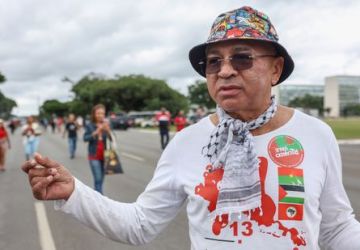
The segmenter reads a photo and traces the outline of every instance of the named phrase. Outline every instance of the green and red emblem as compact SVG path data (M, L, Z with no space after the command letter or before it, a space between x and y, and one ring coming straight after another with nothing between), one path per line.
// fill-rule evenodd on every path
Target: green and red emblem
M270 143L268 145L268 153L272 161L279 166L286 167L296 167L300 165L303 160L304 156L304 151L302 146L299 141L292 137L287 135L280 135L271 139Z

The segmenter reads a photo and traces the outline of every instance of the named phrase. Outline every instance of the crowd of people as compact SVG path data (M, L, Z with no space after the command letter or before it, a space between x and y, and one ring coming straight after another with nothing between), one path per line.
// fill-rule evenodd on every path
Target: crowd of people
M91 172L93 176L94 184L94 189L100 193L103 193L103 184L105 176L104 161L104 151L106 150L107 140L115 141L112 131L111 119L107 119L106 114L108 113L104 105L99 104L94 106L88 119L84 120L81 116L77 116L71 112L65 117L53 115L49 118L38 118L34 116L27 116L23 125L16 119L11 119L6 126L4 120L0 119L0 172L5 171L5 161L7 150L11 148L10 137L6 127L10 128L11 136L20 126L26 160L31 160L39 149L40 139L42 134L47 132L50 126L50 131L54 134L58 134L67 139L69 158L75 159L78 141L82 137L84 142L88 144L87 154ZM173 124L177 133L187 126L189 122L181 109L173 118L170 113L164 106L153 118L157 123L160 134L161 149L165 149L169 142L170 138L169 132L171 124ZM201 106L196 112L194 119L190 122L194 123L203 118L205 114ZM115 112L109 112L111 116Z

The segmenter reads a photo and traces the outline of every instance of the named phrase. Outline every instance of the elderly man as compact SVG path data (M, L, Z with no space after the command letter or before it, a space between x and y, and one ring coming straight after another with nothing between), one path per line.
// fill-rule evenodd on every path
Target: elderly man
M72 176L63 166L39 155L31 162L26 162L22 169L28 173L34 196L39 199L56 199L56 208L68 213L102 234L115 240L132 244L143 244L153 239L175 216L186 199L192 249L321 249L360 249L360 225L355 219L341 180L341 160L336 140L330 128L321 121L289 108L277 105L271 94L271 87L284 81L293 71L294 63L285 48L279 44L275 29L266 15L249 7L243 7L218 16L213 25L207 42L194 47L189 54L191 63L195 70L207 79L209 93L217 104L217 112L178 133L163 153L153 178L135 203L127 204L111 200L97 193Z

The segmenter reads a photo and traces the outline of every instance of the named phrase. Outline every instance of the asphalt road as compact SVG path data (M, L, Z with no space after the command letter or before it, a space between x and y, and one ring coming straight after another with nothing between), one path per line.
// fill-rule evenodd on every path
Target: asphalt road
M25 249L30 250L43 250L40 235L51 232L44 239L53 238L55 248L49 247L45 250L83 250L114 249L125 250L129 249L168 250L190 249L186 214L184 207L174 221L168 226L166 230L151 243L145 246L130 246L108 240L95 232L87 228L63 213L54 211L52 202L39 202L33 199L28 184L26 177L20 170L20 166L24 159L24 154L21 142L19 132L12 137L13 149L8 153L8 170L0 175L0 250L11 250ZM130 130L115 132L121 144L121 157L125 174L106 177L104 189L105 194L111 198L127 202L133 202L142 191L151 178L158 159L161 153L158 134ZM39 151L45 155L60 161L70 169L72 173L86 184L92 186L92 178L86 157L86 145L79 141L76 160L69 160L67 150L67 141L58 134L46 133L41 139ZM360 168L359 161L360 145L342 145L341 149L343 160L343 175L344 183L358 219L360 219ZM43 204L45 208L47 223L38 220L38 216ZM49 230L44 227L48 222ZM41 230L37 225L42 225Z

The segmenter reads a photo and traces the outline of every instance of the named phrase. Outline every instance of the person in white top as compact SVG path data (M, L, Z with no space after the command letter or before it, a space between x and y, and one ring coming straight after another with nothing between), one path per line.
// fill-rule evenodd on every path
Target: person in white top
M341 160L338 145L330 128L321 121L287 107L277 105L275 98L271 96L271 87L284 81L293 72L294 62L284 47L278 43L278 37L275 29L266 15L250 7L241 7L218 16L213 24L208 41L191 49L189 56L193 68L201 75L206 77L209 93L217 104L217 112L176 134L162 154L152 180L134 203L124 203L112 200L96 192L71 175L64 166L47 158L37 155L34 160L25 162L22 168L28 175L34 197L41 200L56 200L55 208L71 215L103 235L117 241L133 244L144 244L155 238L176 215L183 203L187 201L191 249L294 249L360 249L360 223L356 221L342 183Z

